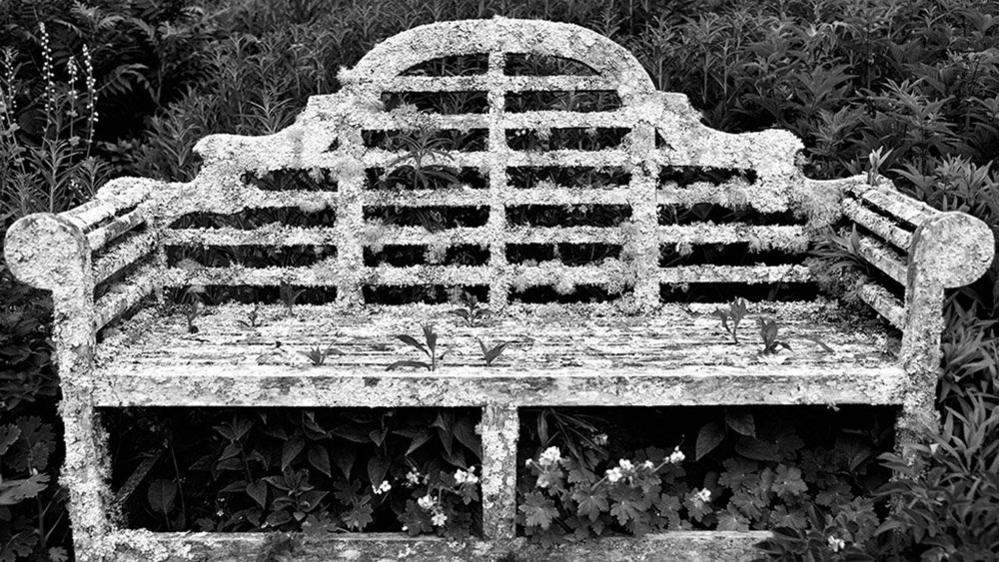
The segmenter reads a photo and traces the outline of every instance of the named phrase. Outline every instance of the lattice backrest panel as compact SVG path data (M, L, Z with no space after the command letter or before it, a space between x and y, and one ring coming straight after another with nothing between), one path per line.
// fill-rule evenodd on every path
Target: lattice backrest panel
M820 200L810 193L793 159L801 144L781 130L734 136L705 128L683 95L658 92L634 56L602 35L570 24L496 18L431 24L406 31L379 44L352 69L341 72L342 90L334 95L314 96L296 124L270 137L209 136L196 147L206 160L201 175L186 188L198 203L167 234L167 244L182 248L193 245L315 247L316 260L308 265L247 267L225 263L173 269L172 283L323 286L334 289L339 303L383 302L402 287L422 287L416 294L438 299L448 289L464 289L500 307L512 300L624 299L642 308L655 305L674 288L700 283L744 285L807 281L809 272L799 262L812 227L830 222L838 212L836 193Z

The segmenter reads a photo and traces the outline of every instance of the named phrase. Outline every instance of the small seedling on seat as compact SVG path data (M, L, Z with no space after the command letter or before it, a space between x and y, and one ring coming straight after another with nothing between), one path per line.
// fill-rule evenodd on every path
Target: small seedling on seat
M729 303L727 310L720 308L716 309L715 313L721 320L723 327L732 337L734 343L738 344L737 330L740 323L748 312L747 302L741 297L735 299Z
M307 352L298 352L302 355L308 358L312 362L313 366L319 366L323 365L328 357L332 355L342 355L343 352L332 347L323 348L317 345L312 348Z
M490 313L488 307L483 307L479 306L478 298L474 295L467 292L463 292L461 298L461 302L463 306L450 310L452 314L462 319L467 327L473 327L478 326L480 321Z
M199 315L201 306L199 301L194 300L187 303L185 307L185 316L187 323L187 329L188 333L193 334L198 333L199 329L194 323L194 321L197 317Z
M501 355L510 342L503 342L491 347L487 347L485 343L480 339L477 338L484 360L487 366L491 366L493 362Z
M395 362L388 366L386 370L393 370L403 367L423 368L429 371L436 371L440 362L447 353L447 350L437 355L437 345L438 335L434 330L433 326L429 324L422 325L424 340L423 344L419 341L411 336L403 334L396 335L396 338L410 346L422 352L430 361L404 360Z
M298 298L304 293L304 289L295 289L288 283L282 280L280 285L279 292L280 299L285 306L289 315L293 314L293 308Z
M760 334L764 344L764 348L761 353L765 355L777 354L778 347L782 347L790 351L792 347L787 343L777 339L778 331L778 326L775 320L771 318L763 319L757 318L757 323L760 330Z
M243 326L249 328L255 328L260 327L262 323L259 314L260 304L255 304L252 310L247 314L247 320L239 320L238 323Z
M194 334L199 332L199 328L194 323L195 319L198 317L202 310L201 296L204 292L204 288L196 285L192 285L185 290L183 299L184 305L184 312L187 323L187 329L188 333Z

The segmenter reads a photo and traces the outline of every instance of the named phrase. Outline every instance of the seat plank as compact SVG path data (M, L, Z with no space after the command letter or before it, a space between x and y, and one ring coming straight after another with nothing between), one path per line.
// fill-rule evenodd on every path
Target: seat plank
M207 315L194 320L199 332L188 334L186 320L180 311L149 311L134 318L99 346L96 400L103 406L140 404L336 406L473 405L512 400L522 405L646 405L697 404L896 403L907 381L891 350L895 344L874 326L846 328L835 305L826 303L772 303L753 305L756 312L742 322L739 345L732 342L709 305L667 305L647 316L631 316L606 303L594 305L513 305L475 327L464 326L445 306L415 305L393 307L373 305L361 311L344 311L331 306L298 306L291 317L279 305L260 308L261 327L250 328L239 323L250 315L251 306L230 304L212 308ZM438 372L421 370L385 372L388 365L402 359L420 359L418 352L394 338L398 334L419 335L421 323L434 323L441 351L449 351ZM756 316L777 317L780 327L779 337L793 348L774 356L764 356L755 324ZM491 366L484 365L478 340L490 345L507 342L507 351ZM336 348L322 366L314 366L305 355L311 348Z

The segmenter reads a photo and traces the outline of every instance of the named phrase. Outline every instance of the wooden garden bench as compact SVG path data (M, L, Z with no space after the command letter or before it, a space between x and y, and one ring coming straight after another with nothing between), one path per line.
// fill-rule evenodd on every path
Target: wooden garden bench
M339 535L307 540L298 559L491 559L508 552L559 559L736 559L750 555L762 532L680 532L542 548L515 536L518 408L534 406L619 406L866 404L898 406L900 439L933 420L945 289L971 283L985 271L993 255L993 236L985 224L963 213L940 212L866 176L822 182L805 178L794 160L803 146L791 133L775 130L735 135L706 128L682 94L659 92L636 59L622 47L592 31L568 24L500 19L433 23L390 37L341 76L341 91L312 98L294 125L267 137L209 135L196 146L204 165L189 184L126 177L109 182L92 201L61 214L35 214L19 220L6 235L6 261L20 280L53 292L66 452L62 483L68 487L77 560L252 559L269 542L268 533L157 533L122 528L108 482L108 462L97 409L136 406L243 407L481 407L483 537L463 542L380 534ZM885 320L865 323L844 315L839 303L814 296L815 271L804 261L810 245L824 229L843 220L858 227L856 255L872 267L856 294ZM212 305L191 322L163 296L192 286L282 296L309 287L309 301L288 314L280 301ZM737 293L751 296L749 320L772 316L792 350L764 356L755 327L743 328L743 344L730 344L714 309ZM432 323L450 353L437 370L385 370L398 359L414 358L394 334L418 334L423 323ZM479 295L492 314L468 327L440 299L455 288ZM313 263L287 266L245 258L214 259L228 252L263 249L277 254L302 247L313 251ZM476 341L509 343L506 353L486 367ZM383 256L410 248L426 254L423 263L397 265ZM341 350L316 367L300 352L328 344Z

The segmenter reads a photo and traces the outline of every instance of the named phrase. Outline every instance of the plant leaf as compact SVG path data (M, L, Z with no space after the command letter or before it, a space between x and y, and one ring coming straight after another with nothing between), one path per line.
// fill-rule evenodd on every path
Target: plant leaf
M396 338L405 343L419 350L425 354L429 355L428 351L424 345L411 336L403 334L397 334Z
M151 482L147 491L147 499L151 508L159 513L167 514L173 506L178 491L176 483L171 480L163 479L156 479Z
M310 447L307 454L309 462L312 466L328 477L332 477L330 458L328 450L325 446L316 444Z
M695 460L699 460L719 446L723 440L725 435L724 427L719 422L710 422L702 427L698 433L695 450Z
M305 441L301 436L297 435L284 443L282 450L281 463L281 467L282 471L288 468L288 467L302 451L305 447Z
M727 408L725 412L725 421L727 426L731 429L742 435L751 436L755 437L756 433L755 423L753 415L750 411Z
M399 368L404 367L421 368L430 371L432 366L428 363L422 361L408 360L402 360L393 363L389 365L386 369L388 371L395 370Z
M247 485L245 489L246 493L262 508L266 508L267 492L267 486L265 480L259 479Z

